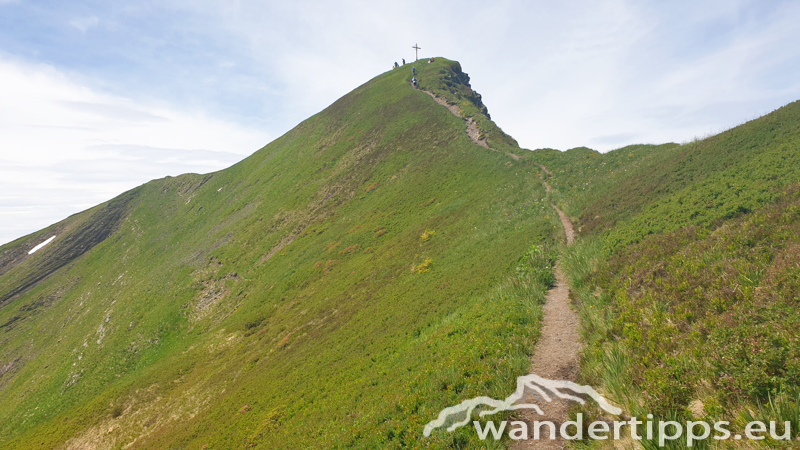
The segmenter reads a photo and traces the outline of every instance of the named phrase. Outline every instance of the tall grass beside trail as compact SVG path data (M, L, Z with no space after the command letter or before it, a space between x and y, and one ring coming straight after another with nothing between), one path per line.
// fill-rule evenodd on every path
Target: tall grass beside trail
M775 420L778 424L779 435L784 429L783 424L789 421L792 432L796 435L800 429L800 387L795 386L775 396L770 396L766 402L758 402L755 408L747 408L743 409L738 419L740 425L755 421L760 421L766 423Z
M545 293L555 284L555 277L553 269L555 264L556 253L548 245L532 245L518 263L515 270L516 275L515 280L519 283L538 288L544 288L544 291L537 292L537 296L543 301Z
M501 364L496 363L497 371L489 377L475 360L474 367L460 368L453 366L451 362L443 361L450 369L451 381L443 381L426 376L417 378L423 386L412 386L411 390L423 396L441 396L440 391L452 391L452 382L458 387L458 396L447 395L453 404L443 403L442 399L419 402L427 407L412 414L402 413L396 415L397 424L390 421L390 434L395 437L394 429L409 430L409 422L416 418L423 417L433 421L438 413L426 405L439 405L442 409L472 397L485 395L503 399L514 391L516 378L527 373L533 348L541 333L542 306L547 292L555 281L553 266L555 262L555 253L548 245L532 245L515 266L514 274L498 284L484 297L475 301L460 311L446 318L429 332L422 335L415 345L428 348L432 353L440 353L439 347L447 343L449 338L463 334L469 329L473 340L477 336L486 342L482 349L481 361L486 356L499 356ZM419 435L405 434L402 444L396 448L414 448L423 444L428 448L479 449L504 449L510 442L507 436L501 441L479 440L471 424L450 432L445 431L446 426L434 431L431 438L420 442ZM463 380L477 375L486 378L487 383L481 383L490 390L478 392ZM503 420L510 416L506 413L480 418L475 411L473 418L485 426L487 421ZM375 432L356 430L360 434L369 435ZM449 373L445 370L433 370L429 373ZM517 327L511 332L502 332L513 327ZM382 441L376 440L373 444L378 445ZM511 324L501 328L502 323Z
M570 279L570 286L574 289L580 289L584 287L587 279L603 262L608 256L605 252L601 240L597 238L586 238L575 241L573 245L561 249L560 262L561 266Z
M604 252L602 243L599 239L590 237L575 241L573 245L561 249L560 266L568 277L572 302L580 318L581 334L584 342L591 343L596 342L599 336L605 336L609 331L610 297L597 291L591 283L589 279L591 275L601 268L605 261L606 256ZM595 379L599 380L603 376L612 376L620 379L624 379L623 369L626 362L623 354L618 350L607 348L595 367L584 367L583 372L595 373ZM624 384L609 380L608 387L613 389ZM600 374L600 367L605 367L609 369L608 373ZM615 401L620 402L627 395L618 395ZM584 364L587 361L584 354Z
M798 355L798 308L799 278L800 194L790 189L777 204L729 222L712 232L691 227L667 236L655 236L606 258L600 241L586 238L565 249L561 261L573 284L572 295L581 319L581 331L585 342L580 383L591 385L624 410L625 416L643 418L652 412L655 421L704 421L712 425L718 421L728 421L731 434L742 434L749 421L776 422L781 436L784 422L791 422L791 439L778 441L768 436L764 441L695 441L691 448L795 448L799 431L800 408ZM657 436L639 443L644 448L689 449L686 439L671 441L661 447ZM604 449L609 443L586 441L580 445ZM587 417L604 417L598 411L588 410Z
M598 388L610 400L629 412L635 402L630 383L630 363L628 355L624 347L611 343L599 344L609 332L612 316L611 299L609 295L598 290L591 282L590 277L604 266L607 257L601 239L591 237L578 240L571 246L563 248L561 252L560 265L569 279L571 299L580 319L580 330L582 339L592 351L583 353L581 376L582 382Z

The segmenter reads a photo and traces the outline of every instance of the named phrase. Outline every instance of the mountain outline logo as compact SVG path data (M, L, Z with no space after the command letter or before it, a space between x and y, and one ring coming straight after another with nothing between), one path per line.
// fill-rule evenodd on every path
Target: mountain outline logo
M550 380L534 374L528 374L517 378L517 386L516 391L503 400L499 400L485 396L476 397L465 401L457 405L445 408L441 411L436 419L425 425L423 432L424 437L429 437L434 429L444 426L449 418L466 412L465 418L448 426L446 431L451 432L458 428L468 424L472 416L472 412L479 406L488 406L492 408L478 412L480 417L491 415L504 411L509 411L527 409L532 409L544 416L544 412L538 404L532 403L515 403L523 398L526 388L533 390L541 396L546 402L552 402L555 397L571 400L585 405L585 400L578 396L563 391L568 390L578 394L584 394L595 400L604 411L614 415L622 414L621 408L615 406L610 403L591 386L578 384L567 380Z

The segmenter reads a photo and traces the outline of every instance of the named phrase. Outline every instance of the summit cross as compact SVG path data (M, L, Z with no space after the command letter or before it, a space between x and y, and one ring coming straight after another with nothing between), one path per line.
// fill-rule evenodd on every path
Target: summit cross
M418 47L418 44L414 44L416 45L411 48L415 49L415 61L418 60L418 50L422 48Z

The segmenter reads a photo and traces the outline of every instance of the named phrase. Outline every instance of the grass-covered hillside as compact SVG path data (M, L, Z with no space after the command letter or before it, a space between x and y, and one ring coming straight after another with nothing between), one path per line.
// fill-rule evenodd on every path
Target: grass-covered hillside
M687 225L712 225L773 203L782 192L782 187L800 182L800 102L795 102L767 115L712 137L684 145L634 145L603 154L584 148L574 149L563 153L551 150L536 150L533 159L547 166L553 174L552 183L559 191L560 201L574 218L584 234L595 234L613 230L613 246L624 246L651 234L673 231Z
M536 150L530 158L549 167L555 198L578 224L580 239L564 256L564 264L572 278L573 298L581 316L585 344L581 381L600 387L630 415L731 421L739 432L752 417L781 421L792 421L793 441L800 429L800 213L800 102L795 102L763 117L704 140L682 145L630 146L604 154L581 148L563 152ZM766 440L766 446L790 445ZM646 448L656 448L656 442L644 442Z
M53 226L0 247L0 449L65 448L327 448L476 447L473 433L440 433L422 442L422 427L444 407L478 395L505 396L514 389L515 377L524 373L538 329L543 276L552 263L544 252L528 252L532 245L547 246L560 232L560 225L546 203L539 167L471 143L462 120L409 84L412 69L409 65L376 77L241 162L220 172L155 180ZM442 59L416 67L422 86L449 86L454 103L471 92L457 63ZM495 146L520 153L516 143L502 133L472 101L468 110ZM54 234L56 239L31 255L28 251Z
M732 422L736 432L754 418L792 422L796 434L800 425L800 101L708 139L685 144L635 145L602 154L589 149L524 151L491 120L486 107L457 62L441 59L417 64L418 90L411 85L411 64L374 78L243 161L221 172L155 180L0 249L0 449L169 448L495 448L510 442L479 441L470 426L422 438L423 427L443 408L476 396L506 397L529 367L529 356L540 331L541 305L563 233L552 200L572 218L579 238L561 253L559 263L569 276L584 343L580 382L596 387L632 416ZM610 441L577 443L577 447L610 445ZM54 240L31 255L31 250L54 235ZM763 446L788 446L768 439ZM545 194L543 176L553 189Z

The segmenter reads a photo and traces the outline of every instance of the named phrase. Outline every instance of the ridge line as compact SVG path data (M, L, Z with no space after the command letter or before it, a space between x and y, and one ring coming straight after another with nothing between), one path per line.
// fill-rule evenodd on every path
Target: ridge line
M427 94L437 103L443 106L447 109L454 115L460 118L465 119L467 128L466 130L467 134L472 141L474 143L490 150L498 152L499 151L489 146L486 138L480 138L480 130L478 129L477 124L472 117L465 118L460 114L460 110L457 105L448 103L445 99L437 96L433 93L422 89L418 89ZM505 154L518 161L520 156L505 151Z

